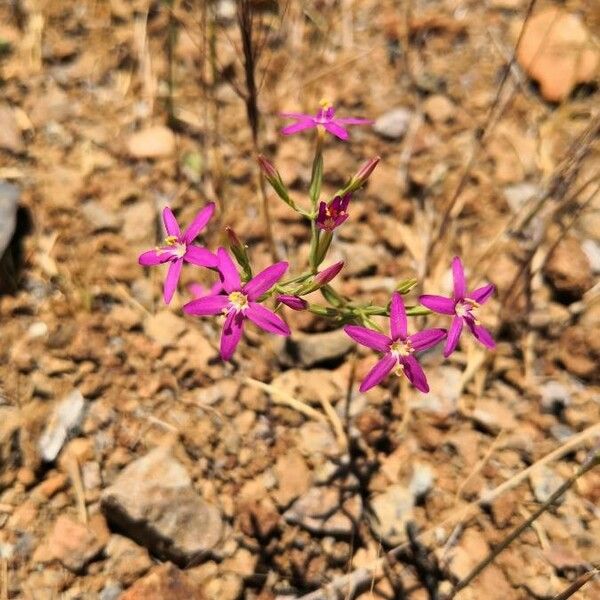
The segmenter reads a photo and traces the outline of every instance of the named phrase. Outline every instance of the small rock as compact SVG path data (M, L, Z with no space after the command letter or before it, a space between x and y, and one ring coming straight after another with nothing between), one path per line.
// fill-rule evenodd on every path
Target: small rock
M399 140L404 136L409 126L410 121L412 117L412 113L408 108L400 107L389 111L380 116L375 122L373 126L374 131L383 138L391 140Z
M0 259L8 247L15 231L18 207L20 196L20 191L17 186L4 181L0 181Z
M472 414L472 417L476 424L493 435L497 435L502 429L510 431L516 427L516 422L511 410L499 401L488 399L483 399L478 401Z
M555 414L559 413L570 404L570 393L566 387L557 381L549 381L540 386L541 400L542 408L544 412Z
M434 471L429 465L421 463L413 463L413 472L409 486L409 489L416 499L420 499L426 496L427 493L432 489L435 478Z
M157 158L169 155L173 153L175 146L175 137L173 133L169 128L162 126L154 126L142 130L135 133L130 136L127 143L127 147L129 154L135 158Z
M548 101L559 102L567 98L577 84L588 82L594 79L600 59L600 53L594 44L590 33L579 16L569 13L558 7L553 7L539 12L527 21L517 53L518 62L528 75L539 82L542 96Z
M512 212L517 213L530 200L539 193L539 187L533 183L524 182L510 185L509 185L504 188L504 195Z
M275 467L275 472L278 483L278 488L273 494L274 498L280 506L286 507L299 496L308 490L311 484L311 474L302 455L297 450L291 450L278 458Z
M456 111L455 105L446 96L440 95L431 95L423 102L423 110L430 120L435 123L442 123L450 121L454 118Z
M164 347L173 345L177 339L184 331L186 327L184 320L168 310L162 310L148 317L144 323L144 330L147 335Z
M123 594L119 600L207 600L207 597L193 583L185 572L180 570L171 563L165 563L157 566L145 577L137 581L128 589Z
M106 554L109 558L107 568L108 572L120 582L129 585L148 571L154 565L146 549L139 546L129 539L123 536L113 533L106 547Z
M282 338L283 350L278 357L283 366L298 366L309 367L341 359L353 346L353 342L341 329L329 332L316 334L307 334L297 333L287 338Z
M313 533L323 535L351 535L354 530L355 524L359 521L362 510L362 501L359 495L354 495L347 499L340 505L340 490L332 487L314 487L293 503L283 516L287 522L299 525Z
M97 534L89 527L62 514L57 519L51 532L45 543L36 550L33 560L37 562L48 562L56 559L67 568L77 574L94 558L102 551L104 544Z
M79 390L74 390L57 404L51 414L48 422L39 440L38 446L42 459L47 462L51 462L55 460L68 437L76 432L82 423L86 406L86 401Z
M544 266L544 274L557 292L566 294L575 299L579 299L592 285L593 281L590 263L579 242L574 238L565 238L559 242Z
M205 556L220 542L223 531L223 526L220 511L214 506L204 501L193 489L191 479L183 465L173 458L167 448L159 447L128 465L119 475L113 485L103 492L101 502L102 508L108 519L133 539L158 555L182 565L187 565Z
M600 274L600 242L590 239L585 239L581 245L582 249L586 255L590 264L592 270L595 275Z
M551 469L543 465L542 467L535 469L529 477L530 483L535 497L538 502L542 503L546 502L555 491L564 483L564 479L558 475ZM560 503L564 498L564 494L556 501Z
M312 457L318 454L330 457L340 456L340 449L329 425L327 424L314 421L307 421L301 425L298 431L298 447L305 456Z
M94 232L105 231L111 231L116 232L120 230L122 224L122 220L120 217L104 207L101 202L93 200L82 205L81 211L92 227Z
M0 149L7 150L16 154L22 153L25 147L20 129L13 109L8 104L0 104Z
M243 592L243 582L241 577L235 573L227 572L220 575L210 580L203 588L204 593L207 600L239 600Z
M418 408L422 410L434 413L441 416L451 414L455 412L458 401L462 375L461 371L455 367L449 366L442 366L428 372L428 381L431 391L427 394L420 394L415 397L415 403Z
M120 597L123 592L123 589L119 583L107 583L100 592L99 596L99 600L116 600Z
M146 202L140 201L130 206L127 206L123 211L123 223L122 234L125 239L132 242L147 242L155 230L156 216L155 208L151 202Z
M409 489L399 484L395 484L390 486L382 493L375 496L371 501L371 505L374 515L372 522L372 526L378 536L386 543L392 545L396 545L402 542L406 537L405 529L407 522L411 519L415 501L415 494Z

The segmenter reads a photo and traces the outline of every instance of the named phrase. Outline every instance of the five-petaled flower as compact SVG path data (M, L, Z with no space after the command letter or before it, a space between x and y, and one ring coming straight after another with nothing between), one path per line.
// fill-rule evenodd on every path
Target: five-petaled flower
M435 295L421 295L419 301L422 305L435 312L454 316L449 330L443 356L448 357L456 349L464 324L468 326L474 336L480 343L489 348L495 348L495 343L489 331L481 326L476 316L475 311L481 304L485 303L494 292L496 287L492 284L487 284L467 294L463 265L459 257L454 257L452 263L453 285L453 296L449 298Z
M374 122L368 119L351 117L339 118L335 118L335 108L327 101L321 101L321 107L315 115L291 112L292 113L280 113L285 118L293 119L297 122L293 124L285 127L280 131L285 135L291 135L309 128L320 127L342 140L349 140L349 134L345 126L348 125L357 125L370 124Z
M364 327L351 325L344 327L344 331L354 340L360 344L385 354L376 364L367 375L360 386L360 391L365 392L381 382L395 367L398 375L404 374L411 383L422 392L427 393L429 389L425 373L413 353L433 347L445 337L447 331L443 329L429 329L409 335L407 328L407 317L402 297L398 292L393 292L390 309L390 336Z
M191 244L205 227L213 215L215 208L215 204L211 202L204 207L196 216L192 222L182 234L176 219L170 208L166 207L163 211L163 219L167 236L164 241L164 245L155 249L142 253L137 260L141 266L152 266L170 262L169 268L164 283L164 302L169 304L176 290L184 261L199 266L215 268L217 264L216 256L205 248Z
M316 224L319 229L332 232L344 222L349 217L347 210L352 194L346 194L343 196L336 196L333 200L328 203L321 200L318 213L316 220Z
M258 302L261 296L267 292L281 279L288 267L288 262L278 262L268 267L242 286L240 276L230 256L224 248L218 248L217 253L217 267L225 294L207 296L190 301L182 309L188 314L203 316L222 314L226 316L221 336L220 353L223 360L230 360L241 338L244 321L248 318L265 331L275 334L287 336L291 333L288 326L281 318Z

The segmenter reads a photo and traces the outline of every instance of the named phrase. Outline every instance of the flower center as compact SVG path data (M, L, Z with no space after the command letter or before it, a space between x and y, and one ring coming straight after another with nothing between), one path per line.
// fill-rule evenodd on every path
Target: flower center
M238 312L243 311L248 308L248 301L247 296L243 293L239 291L235 291L229 294L228 298L230 302L230 309Z
M329 122L334 117L335 111L331 102L327 99L321 99L320 104L321 108L317 111L316 121L319 123L325 123Z
M476 317L474 313L474 309L479 308L480 304L474 300L469 298L464 298L456 303L455 310L456 315L462 318L472 318L477 325L479 322Z
M393 342L390 346L390 350L393 355L397 357L404 357L408 356L414 352L414 348L409 340L398 340Z

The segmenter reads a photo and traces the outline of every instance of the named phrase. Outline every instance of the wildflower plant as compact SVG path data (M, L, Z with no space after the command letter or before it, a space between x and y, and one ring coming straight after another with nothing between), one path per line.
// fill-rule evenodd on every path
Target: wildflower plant
M164 209L163 218L167 235L164 245L144 253L139 258L140 265L149 266L170 263L164 285L164 301L169 303L175 291L184 261L218 273L218 280L210 289L195 283L188 286L192 299L184 305L183 311L191 316L223 318L220 352L223 361L232 359L247 321L271 334L289 337L291 330L279 314L286 307L295 311L309 311L339 325L351 339L381 355L362 382L359 391L364 392L379 384L392 372L405 377L415 388L424 393L430 391L426 376L417 358L418 353L429 349L445 340L444 356L448 357L457 347L461 333L465 325L479 342L490 349L494 347L492 336L479 322L476 311L496 290L492 283L468 293L462 262L457 256L452 260L453 294L449 297L428 294L420 296L418 305L406 306L403 298L418 282L413 278L398 283L387 305L361 304L341 295L330 285L343 269L344 262L337 262L322 269L337 231L352 215L352 196L365 185L377 166L380 157L368 159L331 199L321 195L324 168L323 143L327 133L344 141L349 139L347 125L369 125L369 119L350 117L338 118L332 104L323 103L315 115L300 113L282 113L283 117L296 121L281 130L285 136L316 128L316 142L307 203L301 207L291 196L277 168L264 156L258 155L258 164L266 180L281 200L310 223L310 249L306 268L299 274L287 274L288 262L276 262L255 275L248 250L230 227L226 229L229 249L220 246L215 253L193 243L213 215L215 207L213 203L206 204L183 234L170 208ZM451 316L449 329L435 328L409 333L408 318L432 313ZM382 331L375 318L389 316L389 334ZM325 302L321 304L310 301L305 297L318 290Z

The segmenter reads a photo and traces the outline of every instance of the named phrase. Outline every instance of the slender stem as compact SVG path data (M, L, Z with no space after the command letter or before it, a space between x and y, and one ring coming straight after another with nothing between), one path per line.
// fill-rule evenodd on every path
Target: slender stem
M573 582L564 590L557 595L552 598L552 600L566 600L569 598L589 581L594 577L600 573L600 568L595 568L590 571L586 572Z
M600 450L595 450L592 454L581 466L573 476L566 481L525 521L508 536L482 561L464 578L458 582L446 600L451 600L460 591L466 587L488 566L493 562L500 553L504 550L518 537L559 498L583 475L595 467L600 464Z

